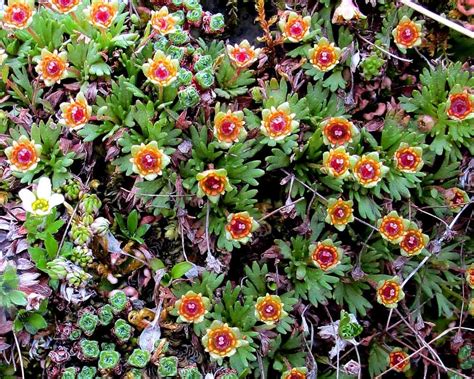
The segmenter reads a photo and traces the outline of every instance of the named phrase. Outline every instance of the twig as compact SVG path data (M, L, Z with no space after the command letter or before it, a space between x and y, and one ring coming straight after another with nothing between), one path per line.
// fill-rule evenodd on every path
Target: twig
M283 209L287 208L296 204L305 199L302 197L297 200L283 206L282 206L268 214L259 219L257 222L261 223L260 222L270 217L274 214L282 210Z
M21 371L22 379L25 379L25 375L24 371L23 360L21 352L21 349L16 335L15 332L12 332L18 352L19 358L19 362Z
M371 42L367 39L358 34L358 37L362 39L363 41L376 48L393 58L406 62L410 63L414 61L413 60L405 58L400 57L394 54L393 54L377 45Z

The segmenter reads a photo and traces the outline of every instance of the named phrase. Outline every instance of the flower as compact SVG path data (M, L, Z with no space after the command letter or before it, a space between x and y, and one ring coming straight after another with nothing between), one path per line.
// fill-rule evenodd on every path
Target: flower
M423 150L421 147L411 147L406 143L401 143L399 147L396 151L394 155L395 166L399 171L407 173L413 173L417 172L421 169L424 164L422 156Z
M143 64L142 68L145 75L152 83L161 87L166 87L173 83L178 77L179 61L170 57L166 55L159 49L155 54L153 58L148 60L148 63Z
M161 35L165 35L173 33L177 30L176 27L179 21L179 18L169 13L168 9L165 5L158 11L152 11L151 16L150 22L154 30Z
M143 142L141 145L133 145L131 148L131 156L130 161L133 165L132 168L133 172L138 174L146 180L154 180L157 176L162 175L162 171L170 162L170 157L164 153L161 149L159 149L156 141L151 141L146 146Z
M333 117L322 122L321 125L323 137L323 141L326 145L337 146L343 146L347 144L352 142L354 137L359 133L358 129L354 125L353 123L344 118L340 117Z
M414 256L420 254L422 250L426 247L429 241L429 237L420 230L414 223L410 223L404 234L402 239L400 242L400 248L402 256Z
M368 154L361 157L357 156L352 156L350 160L354 177L363 187L367 188L371 188L376 186L381 180L389 170L388 167L384 166L379 160L378 152L373 152Z
M366 16L361 13L357 5L351 0L341 0L341 2L336 8L333 15L332 22L334 24L345 24L351 21L355 20L357 21L361 19L366 19Z
M445 201L450 208L454 212L458 212L462 209L465 204L469 203L469 198L467 193L459 188L454 187L445 191L444 190L444 195Z
M286 371L282 374L281 379L306 379L307 377L307 369L304 367L296 367Z
M272 106L271 109L263 109L262 114L262 118L260 130L264 135L273 140L278 141L282 140L296 130L299 125L298 121L294 120L295 114L291 112L289 103L286 102L281 104L276 108Z
M54 207L63 203L64 201L64 196L60 194L52 193L52 188L50 179L46 177L41 177L38 182L37 189L33 192L27 189L20 189L19 196L22 201L22 207L28 212L40 216L49 214Z
M237 241L244 244L247 243L252 236L252 232L256 230L259 226L257 222L250 216L248 212L240 212L238 213L232 213L228 215L227 219L227 223L225 227L227 239Z
M89 105L83 93L79 92L75 99L69 102L65 102L60 105L60 108L62 112L62 118L58 121L62 124L74 130L78 130L84 127L90 119L92 114L92 109Z
M280 29L282 33L283 38L291 42L299 42L306 38L310 32L311 22L311 16L307 16L303 17L295 12L288 12L278 23Z
M353 210L352 208L353 204L352 200L346 201L342 200L341 198L337 199L332 198L328 200L327 209L327 215L324 221L336 227L339 231L343 231L348 223L354 221Z
M41 57L36 59L37 63L35 68L37 72L40 76L44 82L46 86L51 86L56 83L60 83L61 79L64 79L67 75L68 62L67 61L67 52L62 52L58 54L57 49L52 53L47 50L44 47L41 51Z
M446 107L446 112L449 118L458 121L462 121L468 119L474 118L474 95L470 94L466 91L461 92L450 93Z
M258 297L255 306L255 317L259 320L263 322L268 325L273 325L279 321L283 318L287 316L287 312L285 312L283 308L284 306L279 296L275 295L269 295L268 293L263 297Z
M175 303L175 308L179 316L178 318L178 322L199 323L203 321L205 316L208 312L210 306L210 302L207 297L203 297L201 293L196 293L192 291L188 291L186 294L182 295L180 299Z
M21 30L29 27L33 19L35 13L34 6L34 1L30 0L10 0L3 10L4 11L0 11L0 19L3 23L3 27L10 29L16 29Z
M401 242L405 233L405 231L408 227L410 223L409 221L399 216L396 211L391 211L390 213L377 221L377 227L380 233L384 239L394 244L397 244Z
M398 302L403 299L405 295L401 287L399 277L394 277L388 280L383 280L378 283L377 290L377 301L382 304L388 308L395 308Z
M49 2L52 8L56 11L63 14L67 14L72 12L76 10L81 3L81 1L77 0L49 0Z
M202 197L207 196L211 202L217 202L220 195L223 195L226 191L230 191L233 188L229 182L227 175L227 171L224 169L211 169L197 174L196 178L198 181L198 189L197 196Z
M248 345L250 343L245 340L245 336L242 336L238 328L234 327L229 327L227 323L223 323L218 320L214 320L208 329L202 339L202 343L205 349L210 355L212 359L220 361L225 357L229 357L235 354L239 347Z
M334 43L330 43L327 39L323 37L313 48L309 49L308 53L310 62L315 68L323 72L326 72L332 69L339 63L339 59L341 55L341 49L335 47Z
M261 49L250 45L250 44L247 40L243 40L239 44L231 45L227 45L226 49L232 64L236 67L241 69L246 68L250 66L258 59Z
M334 245L333 241L330 238L325 240L309 246L312 261L315 266L326 272L334 268L341 263L341 258L343 253L342 249Z
M84 13L88 20L92 25L97 27L101 29L105 29L109 28L115 19L118 13L118 0L111 0L107 1L101 0L92 0L91 5L84 9Z
M349 175L349 166L350 168L349 156L344 147L341 146L335 149L332 149L328 152L324 152L323 157L323 166L321 169L321 171L339 179L343 179Z
M5 153L8 159L8 162L12 171L23 172L34 170L40 160L40 155L43 147L39 144L35 144L34 140L29 141L28 137L21 135L17 141L13 141L12 146L10 146L5 149Z
M474 264L473 262L466 270L465 275L467 283L468 284L470 288L474 289Z
M403 16L397 26L392 32L393 38L394 36L394 41L398 48L403 52L408 48L412 48L421 45L422 41L422 21L416 22L410 20L407 16Z
M244 119L244 115L242 111L233 111L229 110L225 113L223 112L219 112L215 115L214 122L214 134L219 142L223 147L228 148L232 145L233 142L237 142L244 139L246 137L247 133L244 127L245 123Z
M394 369L395 371L400 372L404 372L410 369L410 362L409 355L404 351L400 348L395 348L389 353L388 358L389 367Z

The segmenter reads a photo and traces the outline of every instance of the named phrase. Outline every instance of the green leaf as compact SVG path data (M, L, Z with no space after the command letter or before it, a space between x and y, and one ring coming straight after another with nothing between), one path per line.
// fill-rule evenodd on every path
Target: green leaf
M15 290L11 290L8 294L8 296L11 302L16 305L21 306L25 306L27 305L27 301L25 293L21 292L23 291Z
M171 273L172 278L175 279L181 278L183 276L193 267L192 263L185 261L187 262L181 262L173 266Z

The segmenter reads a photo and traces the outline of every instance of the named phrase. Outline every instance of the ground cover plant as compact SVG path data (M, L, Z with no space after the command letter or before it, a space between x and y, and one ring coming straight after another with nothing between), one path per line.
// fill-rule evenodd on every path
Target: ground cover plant
M432 1L344 0L225 0L156 0L144 1L8 0L0 9L0 378L181 378L186 379L285 378L471 378L473 367L474 265L471 217L474 159L473 1L467 0Z

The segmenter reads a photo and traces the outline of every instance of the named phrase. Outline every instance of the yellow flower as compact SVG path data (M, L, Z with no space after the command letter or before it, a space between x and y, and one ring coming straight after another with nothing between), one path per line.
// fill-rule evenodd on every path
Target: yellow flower
M355 178L362 186L366 188L370 188L374 187L379 183L389 170L388 167L384 166L379 160L379 156L377 152L373 152L368 154L361 157L356 156L352 156L350 159L353 174Z
M40 161L40 157L42 146L35 143L34 139L30 141L26 136L23 135L19 137L18 141L13 141L12 146L6 148L5 153L8 159L8 162L12 171L23 172L34 170L37 166L38 162Z
M245 340L245 336L242 336L238 328L227 326L229 325L218 320L214 320L210 326L202 339L202 343L206 351L210 354L211 358L221 362L224 357L229 357L235 354L239 347L248 345L250 343Z
M145 75L152 83L161 87L166 87L173 83L177 79L179 66L179 62L177 59L173 59L165 55L162 51L158 50L155 54L153 58L148 60L148 63L145 63L142 68Z
M312 48L308 51L310 62L314 67L323 72L326 72L332 69L339 63L339 59L341 55L341 49L335 47L334 43L331 43L324 37L320 39L319 43Z
M118 0L92 0L91 5L84 9L84 13L88 20L92 25L97 27L101 29L106 29L110 27L115 19L118 13Z
M170 14L167 7L163 6L159 11L152 11L151 16L150 22L154 30L161 35L166 35L175 32L178 21L179 23L179 18Z
M405 233L405 232L409 225L409 221L399 216L396 211L392 211L381 219L378 220L377 225L379 231L383 238L394 244L397 244L401 242Z
M41 51L41 55L39 59L37 57L37 64L35 68L40 77L44 82L46 86L51 86L58 83L67 76L67 71L68 65L66 52L58 53L56 50L52 53L47 50L44 47Z
M307 369L304 367L296 367L298 368L293 368L290 370L286 371L282 374L281 379L306 379L307 377Z
M286 316L287 316L287 312L283 309L284 305L281 300L279 296L275 295L269 295L267 292L266 296L258 298L255 305L255 317L259 320L263 322L268 325L273 325L279 321Z
M219 142L225 147L227 148L231 146L233 142L237 142L244 139L246 137L247 133L244 128L245 123L244 119L244 115L242 111L234 111L228 110L226 113L222 112L217 113L214 119L214 134Z
M52 8L56 11L63 14L67 14L72 12L76 10L81 3L81 1L79 0L49 0L49 2Z
M248 212L240 212L238 213L231 213L227 218L227 223L225 227L226 233L226 237L228 240L232 240L240 242L244 244L248 242L252 235L252 232L256 230L259 226L257 222L250 216Z
M350 156L346 151L344 147L341 146L336 149L332 149L328 152L324 152L323 157L323 166L321 169L321 171L339 179L343 179L349 175L349 170L350 164L349 160Z
M247 40L243 40L239 44L231 45L227 45L227 52L232 63L235 67L240 68L246 68L253 64L258 58L262 49L251 46Z
M352 208L353 204L352 200L345 201L340 198L336 199L333 198L328 200L327 209L327 215L324 221L334 226L334 227L340 231L343 231L348 223L354 221L353 210Z
M227 191L231 191L232 187L227 176L227 171L224 169L211 169L197 174L196 177L198 181L198 189L197 196L202 197L207 196L211 202L217 202L220 196L224 194Z
M311 25L311 16L306 16L304 17L294 12L288 12L279 22L279 27L282 32L283 38L292 42L300 42L309 34Z
M152 141L146 145L142 143L141 145L135 145L131 147L131 153L132 157L129 161L133 164L132 168L133 172L137 173L146 180L154 180L157 176L162 175L162 171L170 162L169 156L159 149L156 141Z
M326 145L337 146L343 146L353 141L353 138L359 134L359 132L352 122L342 117L331 117L321 123L322 132L323 136L323 141Z
M311 259L314 265L319 268L323 271L328 271L338 266L341 262L342 253L342 249L334 245L333 241L330 238L325 240L316 244L317 245L312 244L309 248L311 256Z
M401 287L400 282L398 276L388 280L383 280L378 283L377 290L377 301L382 304L388 308L393 308L397 307L397 303L403 299L405 295Z
M466 91L461 92L451 93L448 100L446 108L446 112L449 118L458 121L462 121L468 119L474 118L474 95L470 94Z
M34 1L30 0L10 0L5 8L0 13L0 19L3 23L3 26L8 29L16 29L20 30L29 27L33 19L35 13L34 6Z
M62 118L58 121L62 124L74 130L78 130L85 126L90 119L92 114L92 108L88 104L86 99L83 93L79 92L75 99L61 104L60 108L62 112Z
M468 284L470 288L474 289L474 264L471 264L466 270L465 275L467 283Z
M210 302L208 298L203 296L199 293L197 294L192 291L188 291L186 294L182 295L180 299L175 303L175 308L179 316L178 319L179 322L195 323L199 323L203 321L205 316L208 312L210 306Z
M401 143L394 155L395 166L399 171L409 173L414 173L419 171L422 167L424 162L423 163L422 153L423 151L421 147L411 147L405 143Z
M276 108L272 106L271 109L264 109L262 112L262 120L260 129L263 134L269 138L276 141L282 140L296 130L300 123L294 119L296 115L292 113L288 102L285 102Z
M420 230L414 223L410 223L410 224L404 235L402 240L400 242L400 246L401 254L405 256L414 256L420 254L427 245L429 241L429 237Z
M412 48L421 45L422 41L422 21L416 22L411 20L405 15L400 21L396 28L392 32L393 37L395 43L401 51L405 51L408 48Z

